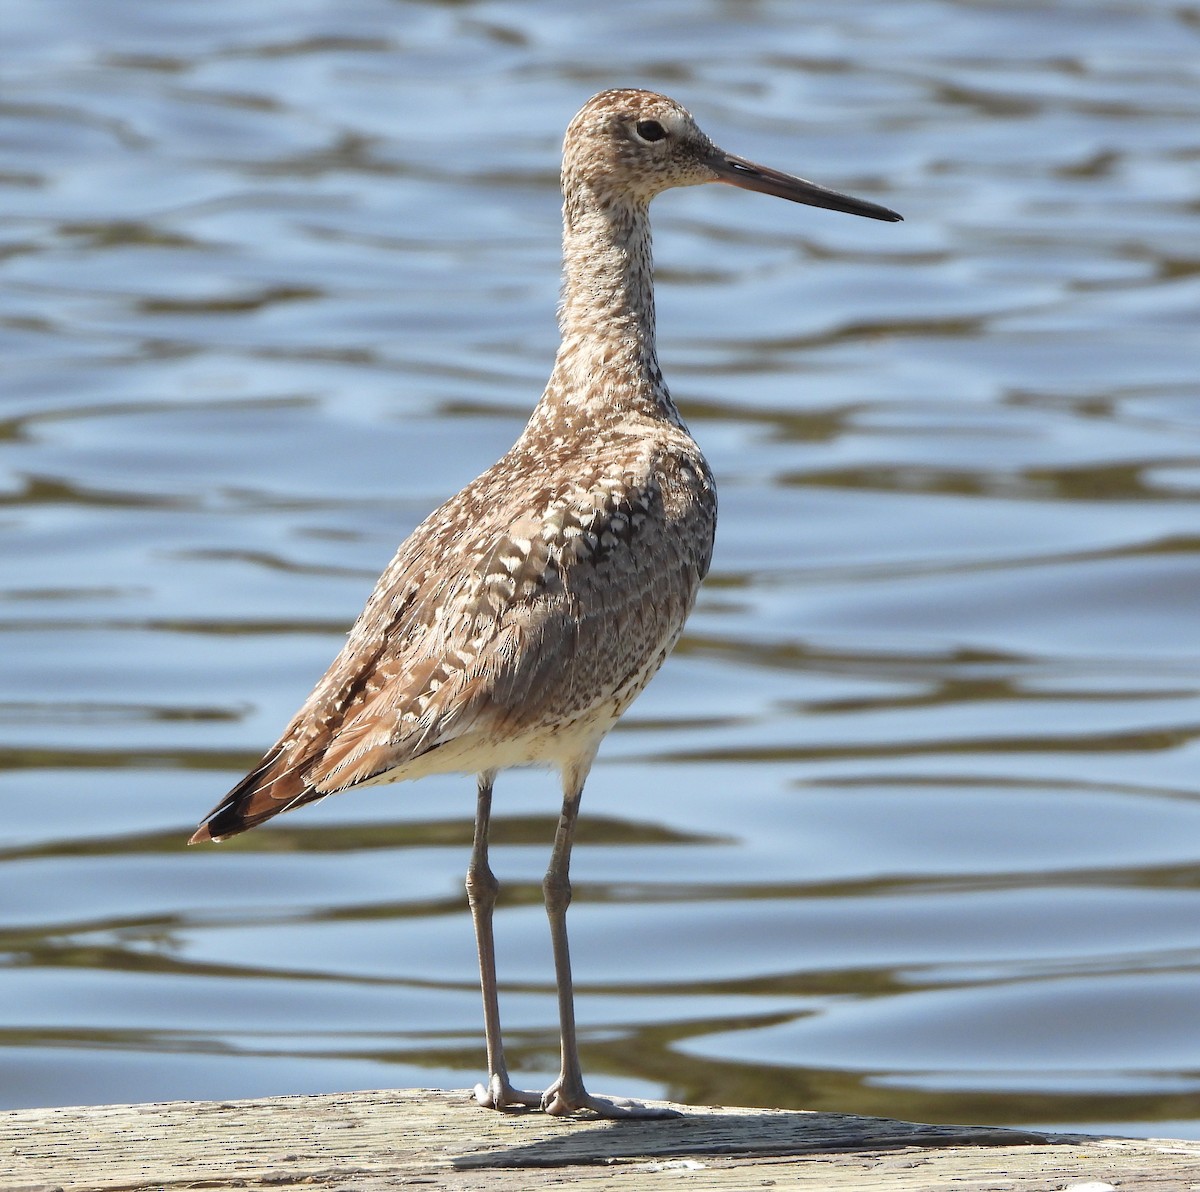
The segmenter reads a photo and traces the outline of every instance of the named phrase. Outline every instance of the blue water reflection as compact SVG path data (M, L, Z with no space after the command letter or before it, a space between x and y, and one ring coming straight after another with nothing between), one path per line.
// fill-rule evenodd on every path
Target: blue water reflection
M664 0L585 5L409 2L157 5L69 0L7 9L1 85L0 490L0 807L3 1106L474 1083L483 1054L463 878L473 784L451 776L331 801L217 849L183 850L189 828L273 737L330 658L394 546L428 510L508 448L542 387L556 343L558 145L567 119L599 87L636 82L675 94L727 148L897 207L906 223L875 226L712 187L671 194L656 205L661 360L722 487L715 568L679 652L606 744L585 799L572 917L585 1062L599 1089L712 1103L808 1107L953 1121L969 1093L971 1119L1199 1137L1200 791L1200 418L1195 379L1196 20L1177 5L914 3L694 4L686 21ZM555 1005L539 888L558 799L549 775L510 774L498 786L495 865L507 886L497 925L512 1061L527 1081L555 1071Z

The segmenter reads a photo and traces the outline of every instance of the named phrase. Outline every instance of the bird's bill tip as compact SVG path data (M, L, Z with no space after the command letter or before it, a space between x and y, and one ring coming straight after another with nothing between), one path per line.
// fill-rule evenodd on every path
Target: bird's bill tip
M709 162L718 181L741 188L782 198L795 202L888 222L902 222L903 217L891 209L835 191L804 179L772 169L719 150Z

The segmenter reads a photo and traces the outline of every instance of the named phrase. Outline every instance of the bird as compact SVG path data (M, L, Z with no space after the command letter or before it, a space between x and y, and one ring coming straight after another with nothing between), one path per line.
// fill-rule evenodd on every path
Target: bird
M384 571L335 660L273 746L205 818L188 843L219 842L293 809L359 787L455 771L476 776L476 813L466 885L478 952L488 1073L473 1092L480 1106L606 1118L670 1117L668 1107L588 1093L579 1060L566 916L571 897L569 865L582 790L601 741L659 669L680 636L711 562L718 509L714 475L668 391L657 359L649 207L655 195L674 187L719 183L800 203L891 223L903 218L893 211L719 150L680 103L649 90L620 87L595 94L569 122L562 150L563 274L559 313L561 340L548 383L521 435L505 455L418 525ZM561 1040L560 1072L546 1091L518 1090L510 1080L503 1047L492 923L500 887L487 855L493 788L498 772L527 764L558 769L563 796L543 888L553 951Z

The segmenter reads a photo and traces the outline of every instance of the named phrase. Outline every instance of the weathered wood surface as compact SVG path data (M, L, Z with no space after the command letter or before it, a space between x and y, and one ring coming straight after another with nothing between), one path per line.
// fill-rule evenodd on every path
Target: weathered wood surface
M0 1188L7 1192L171 1192L181 1189L372 1192L417 1188L425 1190L538 1189L569 1184L590 1192L635 1192L774 1189L999 1192L1152 1189L1175 1192L1200 1185L1200 1143L1038 1134L989 1128L932 1126L837 1114L686 1107L676 1120L612 1122L553 1119L539 1113L499 1114L477 1108L466 1093L403 1090L221 1102L195 1102L14 1111L0 1114Z

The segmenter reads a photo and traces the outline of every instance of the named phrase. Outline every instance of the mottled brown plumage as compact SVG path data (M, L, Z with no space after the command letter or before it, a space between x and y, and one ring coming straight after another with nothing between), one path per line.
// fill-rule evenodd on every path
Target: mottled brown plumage
M548 385L525 430L510 452L416 527L381 578L339 655L272 749L208 816L191 841L221 840L295 807L353 787L457 770L479 775L477 831L467 882L480 952L490 1076L476 1096L491 1107L540 1104L555 1114L587 1109L609 1116L647 1115L648 1107L592 1097L584 1090L577 1060L565 929L570 843L582 786L601 739L656 672L679 637L711 558L717 507L713 475L672 401L657 365L648 204L668 187L719 181L875 218L894 219L893 213L732 157L717 149L674 100L642 90L615 90L596 95L571 122L563 148L564 278L560 317L562 341ZM498 769L529 763L552 764L563 774L564 806L545 887L555 949L563 1033L563 1073L546 1094L524 1094L509 1085L500 1038L490 926L497 885L486 860L492 782Z

